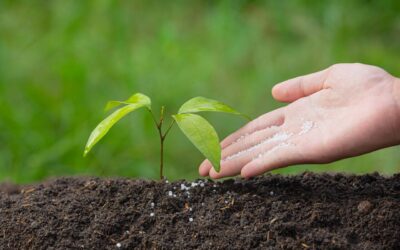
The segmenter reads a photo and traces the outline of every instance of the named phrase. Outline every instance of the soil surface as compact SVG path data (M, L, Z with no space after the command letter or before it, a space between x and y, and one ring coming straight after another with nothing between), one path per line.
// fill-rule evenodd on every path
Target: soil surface
M198 180L192 183L181 181L170 183L153 181L122 179L79 178L61 178L30 186L17 186L10 184L0 184L0 249L400 249L400 174L386 178L377 174L358 176L334 175L305 173L297 176L287 177L276 175L268 175L249 180L236 179L217 182Z

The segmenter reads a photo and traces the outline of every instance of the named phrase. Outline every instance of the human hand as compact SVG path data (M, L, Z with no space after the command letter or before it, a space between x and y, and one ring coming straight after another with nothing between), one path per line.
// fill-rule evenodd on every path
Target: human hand
M204 161L199 168L200 175L218 178L240 174L246 178L258 175L274 169L291 165L309 163L327 163L349 157L355 156L400 143L400 80L394 77L378 67L356 63L358 64L336 64L322 71L288 80L275 86L272 91L273 96L276 100L291 103L284 107L265 114L252 121L228 137L221 143L222 151L221 169L219 173L214 170L208 160Z

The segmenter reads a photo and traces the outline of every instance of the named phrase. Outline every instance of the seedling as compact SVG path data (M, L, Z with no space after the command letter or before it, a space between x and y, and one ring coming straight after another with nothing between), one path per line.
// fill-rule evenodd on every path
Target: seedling
M128 114L142 107L147 109L151 115L158 132L160 140L160 179L163 179L164 149L164 141L176 121L181 130L194 145L211 163L216 171L220 171L221 149L218 135L212 125L200 115L194 114L205 111L229 113L236 115L240 115L248 119L248 117L238 112L224 103L214 100L201 97L196 97L189 100L181 106L177 114L172 115L172 119L166 130L163 129L165 114L165 107L162 106L158 121L151 107L151 101L149 97L140 93L136 93L128 99L124 101L109 101L105 107L105 111L122 106L111 114L101 122L97 126L92 132L87 142L84 152L85 157L97 142L98 143L118 121Z

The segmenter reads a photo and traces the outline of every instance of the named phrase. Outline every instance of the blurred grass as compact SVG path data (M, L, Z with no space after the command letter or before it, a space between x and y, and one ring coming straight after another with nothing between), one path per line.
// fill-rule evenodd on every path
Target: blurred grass
M398 1L190 1L113 1L109 0L85 1L76 0L32 1L0 0L0 179L9 179L19 182L30 182L50 176L81 174L108 176L137 176L157 178L158 166L158 140L150 118L144 111L132 115L116 126L88 158L82 158L82 151L90 131L104 116L102 108L108 99L124 99L134 92L140 91L152 97L155 110L165 103L169 112L177 110L180 104L191 97L200 95L221 100L254 117L280 106L270 95L270 89L276 83L285 79L319 70L337 62L361 62L380 66L399 77L400 33L400 5ZM378 171L389 174L400 170L400 149L396 147L327 165L292 166L275 172L292 173L309 169L315 171L344 171L360 173ZM166 176L173 178L197 178L197 166L203 158L175 127L166 142ZM242 125L243 121L235 117L209 115L222 138Z

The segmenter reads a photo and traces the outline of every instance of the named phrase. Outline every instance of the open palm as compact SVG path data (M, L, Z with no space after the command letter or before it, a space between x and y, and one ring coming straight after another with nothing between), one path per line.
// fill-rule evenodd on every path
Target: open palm
M399 101L395 93L400 87L397 79L378 67L360 64L337 64L319 72L304 76L298 77L276 85L272 91L275 99L285 102L290 102L287 106L265 114L246 125L225 139L222 143L222 155L221 170L218 174L207 160L202 163L199 169L200 175L218 178L240 174L244 177L252 177L273 169L296 164L311 163L325 163L369 152L400 143L400 112Z

